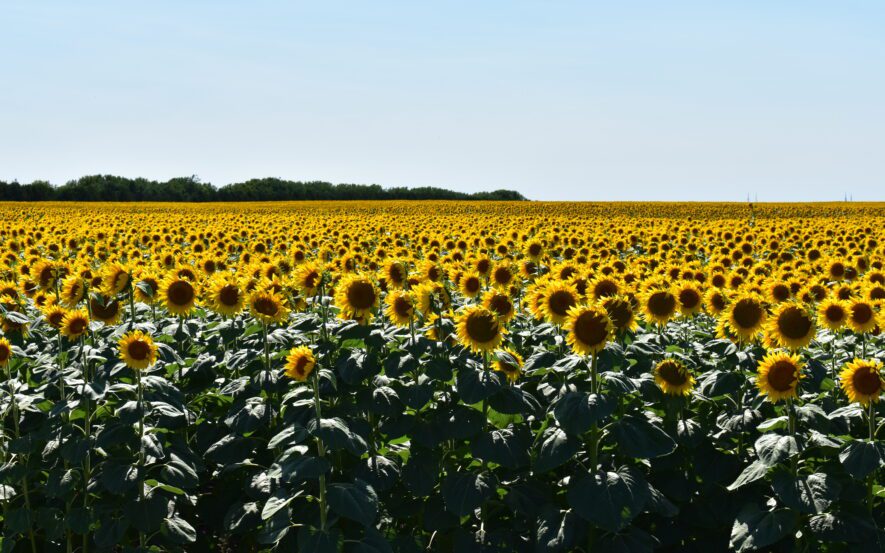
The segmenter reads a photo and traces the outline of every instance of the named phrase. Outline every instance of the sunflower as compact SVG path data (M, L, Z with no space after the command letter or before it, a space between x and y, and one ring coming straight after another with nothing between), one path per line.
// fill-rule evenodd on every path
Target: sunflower
M408 278L408 270L405 262L398 260L388 260L383 267L382 275L390 288L403 288Z
M310 348L306 346L299 346L291 349L286 357L285 374L292 379L303 382L308 378L314 369L316 364L316 360L314 355Z
M91 313L93 319L100 321L108 325L114 325L119 321L122 315L121 305L117 299L110 298L96 294L90 298L89 303Z
M228 274L216 275L210 282L207 288L207 292L206 302L211 310L223 316L228 317L236 315L243 310L246 299L246 294L238 279L235 276Z
M724 317L730 331L742 341L752 341L763 327L767 314L762 299L759 295L750 293L742 293L734 299L720 315Z
M881 394L885 387L885 379L882 375L883 362L876 360L864 360L855 358L852 362L846 363L840 374L840 385L851 402L858 402L866 406L873 402L878 402Z
M283 299L278 295L272 291L267 289L259 289L249 294L248 303L250 311L254 317L264 324L279 323L283 321L288 317L289 311Z
M137 278L137 282L134 290L136 301L149 305L153 305L158 299L160 287L160 280L155 276L151 274L140 274Z
M696 381L684 364L677 360L673 359L664 359L656 364L654 368L654 378L655 382L665 394L675 396L686 396L690 395Z
M539 240L535 239L526 243L524 249L525 256L530 260L535 262L539 261L542 256L544 252L544 244Z
M188 315L194 308L197 292L193 283L190 280L171 274L160 283L159 294L159 300L164 304L169 314L183 316Z
M511 348L504 348L495 352L495 360L492 365L493 369L504 374L509 382L513 383L518 380L521 374L524 362L522 357Z
M712 315L718 315L728 307L728 298L719 288L711 288L705 295L704 300L705 310Z
M314 262L305 262L296 269L294 276L295 287L299 289L303 295L310 297L315 294L322 280L322 271L320 265Z
M46 321L51 327L57 330L61 329L63 320L67 314L67 310L59 305L50 305L43 310L43 314Z
M481 277L476 273L471 272L462 275L458 283L459 287L459 290L464 297L471 298L478 296L481 291L482 285Z
M419 311L426 316L434 313L435 309L442 311L448 310L451 306L451 297L447 289L441 284L434 281L425 281L414 288L413 291L416 297Z
M73 308L82 300L85 295L86 288L84 280L81 276L76 274L68 276L63 282L59 302L64 306L68 308Z
M873 303L862 299L855 299L849 302L847 323L851 330L859 334L870 332L876 327L877 321L875 308Z
M831 298L825 300L818 305L817 314L818 323L827 328L835 332L840 330L845 326L848 316L849 309L847 303L843 300Z
M770 351L760 362L757 369L756 385L762 395L767 395L770 401L775 402L786 399L797 397L797 389L800 379L804 378L802 371L804 366L799 355L778 351Z
M607 297L600 302L607 312L614 327L617 332L634 331L638 328L638 324L632 302L627 296L621 294Z
M546 286L543 299L540 304L540 308L544 318L549 322L558 325L562 325L566 320L569 310L578 304L579 296L577 291L573 285L560 281L554 281Z
M128 287L132 280L132 268L126 264L116 263L112 263L106 267L103 277L103 289L110 297L120 293Z
M640 302L645 320L649 323L655 324L663 326L673 317L678 308L678 301L676 296L670 287L664 287L654 286L640 294Z
M690 282L685 282L680 284L675 288L674 293L678 301L680 313L684 317L690 317L700 312L703 306L703 297L699 288Z
M617 295L617 294L621 293L621 286L615 278L604 275L600 275L590 281L587 286L588 292L592 299L597 300Z
M61 333L72 342L84 334L88 331L89 317L87 311L83 309L79 309L67 312L61 324Z
M766 342L771 347L784 347L792 349L797 349L807 346L815 336L815 320L801 304L791 301L779 305L768 321L766 328Z
M4 367L8 365L10 361L13 356L12 346L8 339L4 337L0 337L0 366Z
M156 363L158 347L153 341L150 335L146 334L139 330L126 333L118 342L119 357L128 367L138 370L143 370Z
M373 282L367 277L357 274L348 274L336 285L334 299L341 312L340 316L344 318L359 319L371 314L373 310L377 308L379 303L379 293Z
M415 300L413 293L405 290L394 290L387 294L385 301L387 305L385 312L392 324L402 327L408 327L414 316Z
M583 355L600 352L614 333L614 327L606 310L599 304L583 304L574 306L569 309L564 327L567 332L566 341L576 353Z
M500 261L495 265L493 270L490 273L490 281L493 286L500 288L508 288L514 279L515 270L509 262L505 261Z
M503 329L495 312L478 305L472 305L463 309L458 315L455 322L458 339L462 345L469 348L475 352L489 352L499 347L503 339Z
M514 317L516 313L514 305L509 295L497 289L492 288L484 294L482 301L482 305L488 309L495 312L502 323L507 323Z

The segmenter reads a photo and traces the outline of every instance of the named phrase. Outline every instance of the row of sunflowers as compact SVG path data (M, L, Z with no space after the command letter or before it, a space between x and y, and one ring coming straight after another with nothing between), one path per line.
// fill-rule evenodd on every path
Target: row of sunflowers
M568 204L400 202L197 205L0 204L0 329L0 414L0 501L3 506L0 551L520 551L885 550L882 425L885 251L879 239L885 210L877 204Z

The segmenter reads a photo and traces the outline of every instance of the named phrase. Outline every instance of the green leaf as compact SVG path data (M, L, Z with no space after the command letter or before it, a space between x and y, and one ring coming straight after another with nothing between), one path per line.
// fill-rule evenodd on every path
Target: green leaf
M238 533L250 530L257 526L260 521L260 512L257 503L253 502L244 503L244 502L233 503L228 510L224 518L224 528L231 532Z
M676 448L676 444L667 433L644 418L628 415L613 424L610 431L620 446L620 452L630 457L639 458L653 458L668 455Z
M813 516L808 521L808 526L815 537L821 540L831 542L839 542L856 543L875 540L877 532L875 521L867 515L862 516L846 511L835 513L825 513Z
M161 533L171 541L178 544L194 543L196 540L196 531L188 522L176 516L171 518L166 518L163 522L161 528Z
M277 512L286 507L298 496L290 493L284 489L279 490L267 500L262 510L261 515L261 520L267 520L274 516Z
M770 467L788 459L793 456L799 454L801 449L799 441L793 435L781 435L773 433L768 433L761 436L755 441L755 450L759 460L767 466Z
M354 455L359 456L363 455L367 450L367 445L363 438L351 430L345 421L336 417L337 418L322 419L319 427L316 423L316 419L312 419L308 422L307 427L308 431L313 435L319 437L328 448L333 449L345 449Z
M446 477L441 486L442 495L448 511L458 516L465 516L472 513L476 509L487 499L493 495L498 483L492 474L486 473L475 474L468 472L459 472Z
M298 551L314 553L338 553L339 550L338 545L341 538L339 531L336 529L328 529L324 531L303 525L298 534Z
M580 441L576 438L570 436L561 429L557 427L548 427L542 435L540 444L535 458L534 469L535 473L543 473L551 470L569 461L577 452L580 446Z
M785 506L805 513L814 514L825 512L833 502L837 500L841 491L841 486L835 478L823 473L816 473L803 478L797 478L787 471L781 469L775 475L772 481L772 488Z
M861 480L877 468L885 463L885 456L878 444L865 441L857 440L848 444L839 455L839 459L847 472L856 479Z
M372 527L378 515L378 498L371 486L357 478L354 483L336 483L329 486L327 494L329 508L341 516L356 521L366 527Z
M780 509L773 511L763 511L754 503L749 503L743 507L736 517L731 533L730 546L739 553L756 550L776 543L795 529L797 518L795 514L786 509Z
M108 460L103 466L100 478L103 486L110 492L116 494L123 494L135 486L137 482L137 468L132 465L116 463Z
M315 479L331 470L331 464L324 458L305 455L291 458L279 465L272 467L270 475L278 478L285 483L293 483Z
M457 376L457 391L464 403L471 405L482 401L488 398L497 392L502 386L501 380L499 375L492 371L481 371L474 369L472 366L466 365L459 368Z
M527 431L515 431L512 426L506 429L494 430L482 434L475 439L471 445L471 452L473 456L488 462L496 463L508 468L517 468L528 464L530 460L528 452L530 443Z
M732 484L729 485L727 489L732 491L762 478L767 474L769 467L758 459L745 468Z
M535 552L540 553L563 553L571 550L576 540L577 522L577 516L574 511L570 510L563 513L557 507L547 504L536 522L536 545Z
M641 512L649 498L649 486L639 471L631 467L626 466L620 468L615 472L600 471L589 477L574 480L567 492L567 501L581 517L608 531L617 532L628 524Z
M615 400L606 396L576 392L569 392L557 401L553 411L554 417L565 432L575 435L580 435L589 430L595 422L599 424L614 411L617 404Z

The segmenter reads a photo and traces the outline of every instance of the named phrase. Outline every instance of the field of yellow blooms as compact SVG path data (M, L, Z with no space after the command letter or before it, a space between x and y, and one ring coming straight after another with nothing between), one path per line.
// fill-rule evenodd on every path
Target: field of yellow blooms
M0 203L0 374L0 504L0 552L139 551L416 553L420 552L885 551L885 443L882 439L885 343L885 204L769 204L390 202L180 204Z

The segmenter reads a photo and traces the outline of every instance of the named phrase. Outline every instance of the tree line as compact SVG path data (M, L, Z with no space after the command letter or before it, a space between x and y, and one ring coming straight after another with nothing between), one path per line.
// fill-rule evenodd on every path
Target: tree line
M165 182L138 178L134 179L110 175L92 175L69 181L63 185L55 186L46 181L38 180L27 184L0 181L0 201L80 201L135 202L162 201L185 202L289 201L300 200L499 200L522 201L527 199L518 192L504 189L487 192L466 193L433 187L399 187L385 188L379 185L337 184L320 181L293 181L274 178L251 179L244 182L228 184L217 188L195 176L173 178Z

